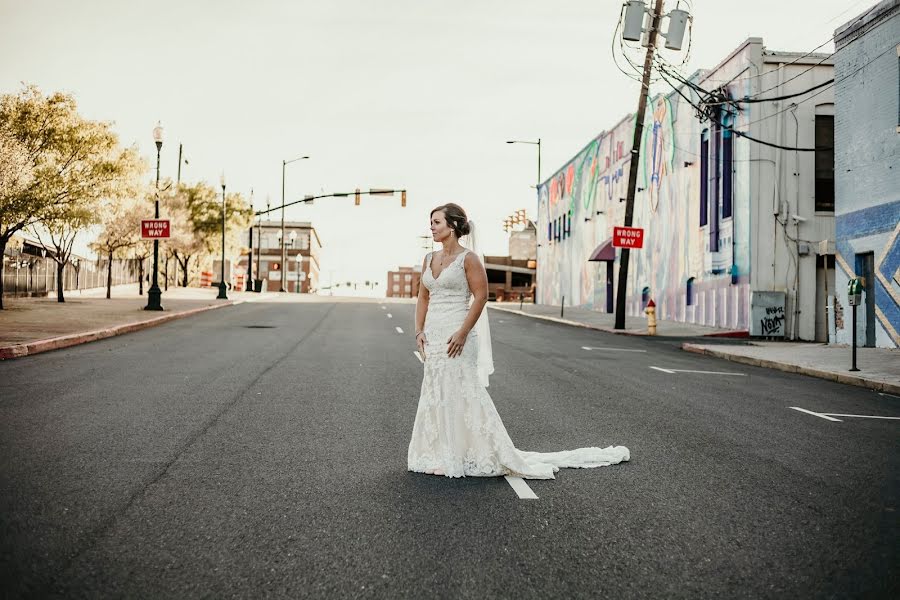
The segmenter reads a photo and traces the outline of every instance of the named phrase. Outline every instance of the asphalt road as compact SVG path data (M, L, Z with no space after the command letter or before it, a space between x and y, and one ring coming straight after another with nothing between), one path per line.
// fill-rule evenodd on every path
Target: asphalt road
M253 597L494 598L782 598L899 597L900 421L852 417L836 422L792 409L872 416L900 416L900 400L857 388L681 352L673 341L618 336L491 312L496 370L489 389L510 434L520 449L550 451L589 445L627 445L632 462L600 469L561 471L553 481L527 481L538 499L522 500L505 478L455 480L406 472L406 454L423 370L412 350L413 305L356 302L298 301L241 304L140 332L72 348L0 363L0 565L4 597L248 598Z

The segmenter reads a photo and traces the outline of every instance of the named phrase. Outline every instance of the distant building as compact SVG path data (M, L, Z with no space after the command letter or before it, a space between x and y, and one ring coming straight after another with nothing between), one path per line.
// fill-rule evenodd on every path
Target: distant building
M512 229L509 235L509 256L485 256L484 263L488 278L489 300L504 301L518 301L521 295L523 300L533 302L534 294L534 280L536 271L537 237L536 227L530 219L524 227Z
M319 285L321 242L315 229L310 222L285 222L285 264L282 264L281 241L281 221L264 221L253 226L252 261L252 279L261 281L263 291L279 291L281 285L282 271L285 271L285 288L288 293L315 293ZM243 254L238 263L238 272L247 273L247 264L248 254ZM250 247L249 231L244 234L242 246Z
M835 30L835 200L837 275L830 292L833 296L833 312L830 316L831 341L844 344L852 343L852 314L847 302L848 278L863 277L863 304L857 308L857 343L867 347L900 348L900 113L898 91L900 69L900 0L884 0Z
M421 274L418 268L408 267L399 267L398 271L389 271L387 275L386 297L413 298L418 296Z

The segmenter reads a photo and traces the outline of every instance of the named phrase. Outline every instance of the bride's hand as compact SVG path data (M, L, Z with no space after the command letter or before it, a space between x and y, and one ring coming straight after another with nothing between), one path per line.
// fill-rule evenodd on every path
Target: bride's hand
M423 331L416 336L416 344L418 349L422 356L423 360L425 359L425 345L427 341L426 336Z
M467 338L467 333L459 330L448 339L448 356L453 358L461 354Z

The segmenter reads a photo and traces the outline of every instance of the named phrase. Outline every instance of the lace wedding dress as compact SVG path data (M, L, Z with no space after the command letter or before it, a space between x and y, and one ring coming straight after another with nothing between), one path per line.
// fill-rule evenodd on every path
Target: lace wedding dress
M553 479L558 468L585 468L611 465L630 460L629 450L624 446L590 447L567 451L544 453L523 451L515 448L485 387L485 378L480 378L478 371L478 327L471 331L460 355L454 358L447 357L447 341L462 324L467 316L470 294L463 264L467 250L462 253L435 278L431 269L431 253L426 260L426 268L421 280L430 293L424 330L426 338L423 383L411 440L408 450L408 470L418 472L440 470L448 477L510 475L534 479Z

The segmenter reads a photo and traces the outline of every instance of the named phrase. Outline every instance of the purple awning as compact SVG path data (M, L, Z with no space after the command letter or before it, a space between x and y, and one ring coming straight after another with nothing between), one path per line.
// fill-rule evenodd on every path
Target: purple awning
M588 261L615 261L615 249L612 244L612 239L608 239L599 245L592 253Z

